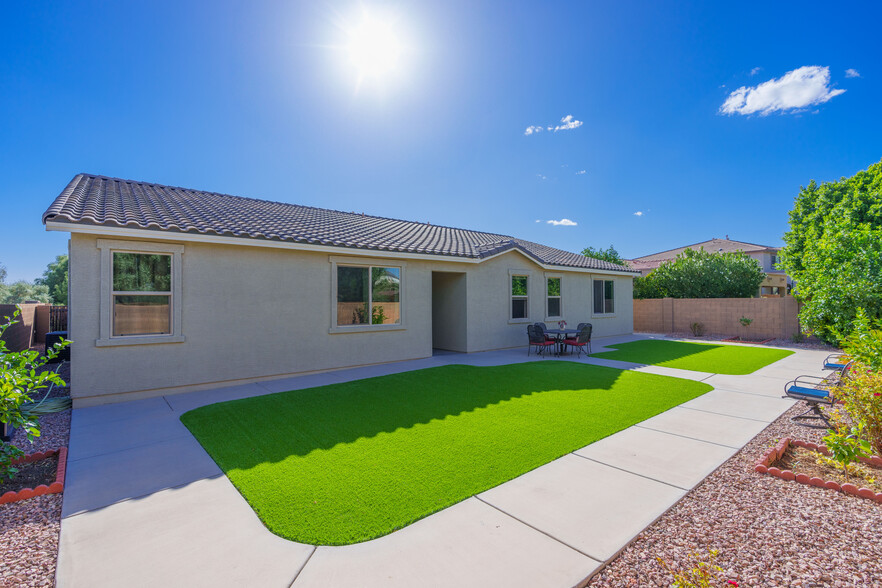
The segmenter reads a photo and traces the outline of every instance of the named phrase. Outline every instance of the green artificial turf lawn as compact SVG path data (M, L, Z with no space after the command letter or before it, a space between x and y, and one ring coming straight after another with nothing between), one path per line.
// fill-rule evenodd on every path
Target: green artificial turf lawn
M611 345L616 351L592 354L592 357L720 374L739 375L748 374L790 355L794 351L736 345L727 345L659 340L643 340Z
M694 381L569 362L550 361L491 367L452 365L214 404L185 413L181 418L273 533L301 543L324 545L350 544L379 537L711 390L712 386Z

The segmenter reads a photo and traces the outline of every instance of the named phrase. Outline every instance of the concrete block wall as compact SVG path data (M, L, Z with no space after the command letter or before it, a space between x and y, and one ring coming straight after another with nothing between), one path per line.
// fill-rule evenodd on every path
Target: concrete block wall
M666 333L689 333L694 322L702 323L705 334L718 334L756 339L761 338L788 338L799 331L798 314L798 303L792 296L780 298L677 299L668 298L660 299L634 300L634 331L639 332ZM742 317L753 319L749 327L745 327L739 322Z

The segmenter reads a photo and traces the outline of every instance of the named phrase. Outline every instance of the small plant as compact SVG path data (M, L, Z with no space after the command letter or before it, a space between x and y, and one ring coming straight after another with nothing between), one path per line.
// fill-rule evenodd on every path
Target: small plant
M56 344L42 357L38 351L9 352L4 341L0 338L0 421L15 428L20 428L26 432L27 438L31 442L41 434L36 416L27 411L27 405L33 401L30 395L53 384L60 386L67 385L56 372L38 370L56 357L71 341L63 341ZM0 442L0 481L11 480L19 470L11 464L14 460L24 455L23 451L9 442ZM6 322L0 325L0 337L11 326L17 323L16 319L21 312L17 309L12 317L5 317Z
M753 321L753 319L742 316L739 320L742 326L747 327L749 327Z
M372 313L372 324L384 324L386 318L385 314L385 310L383 306L373 306Z
M806 335L801 332L797 332L792 335L791 339L793 343L800 344L806 341Z
M861 365L852 368L847 378L834 388L833 393L837 401L841 402L843 408L857 428L862 438L869 442L873 452L877 455L882 455L882 372L870 370Z
M714 549L709 549L706 557L697 552L690 553L688 565L692 567L685 571L676 571L664 559L657 557L656 559L666 572L672 575L674 579L673 586L677 588L709 588L715 586L732 586L737 587L738 583L733 580L723 580L723 568L715 563L720 551Z
M705 331L704 325L700 322L694 322L690 324L690 329L694 337L702 337Z
M863 457L869 457L871 449L869 442L863 439L860 426L848 427L838 422L837 428L828 430L828 434L822 439L830 452L831 459L835 461L842 470L844 478L848 481L849 466Z

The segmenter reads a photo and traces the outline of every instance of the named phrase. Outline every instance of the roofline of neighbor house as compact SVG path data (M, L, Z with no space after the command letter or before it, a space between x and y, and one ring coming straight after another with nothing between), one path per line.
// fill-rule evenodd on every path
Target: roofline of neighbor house
M681 249L689 249L699 245L703 245L715 239L712 239L688 245L682 246L633 258L627 261L657 261L655 260L646 260L645 258L675 251ZM779 251L783 248L733 240L729 239L718 239L731 242L754 246L760 248L755 250L745 251L745 253L753 253L771 251ZM669 258L664 259L673 259L677 256Z
M641 272L635 270L624 271L545 264L530 256L517 248L510 249L482 258L473 258L435 254L411 253L362 248L339 247L287 241L278 241L245 237L237 237L180 232L169 232L157 230L82 224L51 220L46 220L45 225L47 231L56 231L106 236L125 237L154 241L158 240L182 242L194 242L295 250L391 259L407 259L472 264L478 264L515 251L545 270L555 272L570 272L627 276L634 277Z

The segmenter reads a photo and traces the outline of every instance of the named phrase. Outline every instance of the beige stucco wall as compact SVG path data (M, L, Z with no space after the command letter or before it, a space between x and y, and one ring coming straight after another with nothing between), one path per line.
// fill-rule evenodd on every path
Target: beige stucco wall
M469 352L525 345L527 323L546 321L545 277L561 277L562 313L569 327L574 328L579 322L590 322L593 326L593 337L625 334L633 332L632 278L628 276L614 276L576 272L547 271L515 250L480 264L480 270L469 274ZM615 280L615 315L593 317L591 300L593 278ZM510 290L512 273L528 276L529 301L528 306L529 318L524 320L510 320ZM548 327L556 327L559 319L547 320Z
M467 339L468 320L467 309L467 276L465 272L460 273L432 271L432 342L433 348L460 352L468 352Z
M512 252L478 264L406 260L402 285L403 328L378 332L331 333L332 266L329 253L191 242L183 243L182 266L182 343L170 343L101 347L94 345L99 336L101 258L95 235L72 234L70 265L72 364L72 395L79 406L178 392L199 387L250 381L312 371L427 357L432 355L432 271L466 272L466 307L461 323L467 332L447 333L455 348L470 352L521 346L526 342L526 323L545 319L544 277L548 272L520 253ZM564 317L571 326L584 321L593 322L595 337L632 332L631 276L616 277L616 315L608 317L591 317L591 274L561 271L562 283ZM509 319L510 269L530 275L529 321L514 322ZM388 260L390 265L402 265L402 261Z

